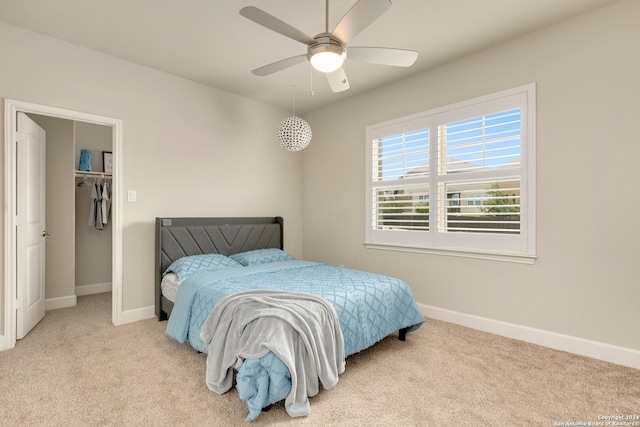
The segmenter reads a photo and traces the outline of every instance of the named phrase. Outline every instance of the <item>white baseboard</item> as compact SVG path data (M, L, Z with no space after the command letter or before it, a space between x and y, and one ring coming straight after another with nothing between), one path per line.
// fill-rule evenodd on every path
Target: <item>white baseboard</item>
M76 295L70 295L72 296L53 298L45 300L45 311L70 307L77 306L77 299Z
M155 306L142 307L142 308L124 311L121 313L119 326L120 325L148 319L155 317Z
M104 283L99 283L86 285L76 286L75 289L76 296L82 296L95 294L107 292L112 292L112 282L106 282Z
M551 348L597 359L633 368L640 369L640 350L632 349L595 341L588 340L576 337L514 324L448 310L436 307L418 304L425 317L440 320L483 331Z

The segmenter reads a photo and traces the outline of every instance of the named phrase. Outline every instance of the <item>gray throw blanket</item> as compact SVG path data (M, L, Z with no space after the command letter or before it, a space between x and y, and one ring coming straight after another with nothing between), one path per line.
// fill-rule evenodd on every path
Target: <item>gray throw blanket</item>
M291 391L285 400L285 407L289 415L293 417L309 415L310 411L308 397L316 395L319 390L319 379L325 389L332 389L338 383L338 375L345 371L344 340L336 312L333 306L323 298L316 295L268 290L253 290L230 295L220 300L211 312L202 328L200 335L208 348L206 383L210 390L220 394L229 390L233 383L233 368L239 368L245 359L260 358L270 350L285 363L291 374Z

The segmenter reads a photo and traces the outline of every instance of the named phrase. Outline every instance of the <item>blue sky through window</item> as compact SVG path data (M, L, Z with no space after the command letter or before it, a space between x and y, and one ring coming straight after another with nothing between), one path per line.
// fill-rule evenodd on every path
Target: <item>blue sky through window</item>
M418 172L424 174L428 170L429 156L429 150L430 132L428 128L415 131L383 138L379 142L382 180L389 180L398 179L411 173L416 177Z
M453 172L471 169L479 170L489 168L498 168L519 162L521 151L521 112L520 108L446 124L445 135L442 147L445 151L448 165L447 172Z

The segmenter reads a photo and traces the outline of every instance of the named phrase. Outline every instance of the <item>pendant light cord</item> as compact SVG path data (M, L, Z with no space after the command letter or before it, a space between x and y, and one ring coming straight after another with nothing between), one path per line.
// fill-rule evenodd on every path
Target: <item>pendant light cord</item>
M293 115L295 118L295 110L296 106L295 103L296 99L295 94L295 85L292 85L292 89L293 107Z

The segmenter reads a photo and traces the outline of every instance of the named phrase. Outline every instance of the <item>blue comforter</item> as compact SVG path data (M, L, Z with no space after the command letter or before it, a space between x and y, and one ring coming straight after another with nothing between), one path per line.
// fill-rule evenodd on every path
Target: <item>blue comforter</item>
M200 332L205 321L217 302L225 296L252 289L267 289L315 294L324 298L332 304L336 310L344 338L344 348L346 356L356 353L374 344L393 332L408 327L410 332L418 328L425 320L417 306L409 286L403 281L385 275L299 260L270 263L198 274L184 280L179 288L167 328L167 333L180 342L187 340L197 350L205 353L209 351L200 337ZM245 379L246 371L254 372L255 366L263 363L257 360L245 360L246 369L240 368L238 372L244 378L236 384L241 398L258 394L263 396L264 402L248 401L250 412L248 419L255 419L262 407L286 397L287 387L285 380L282 390L257 391L245 390L245 386L251 387L265 382L264 373L256 373L255 381ZM275 369L280 375L283 364L278 364L269 353L264 363L277 365Z

